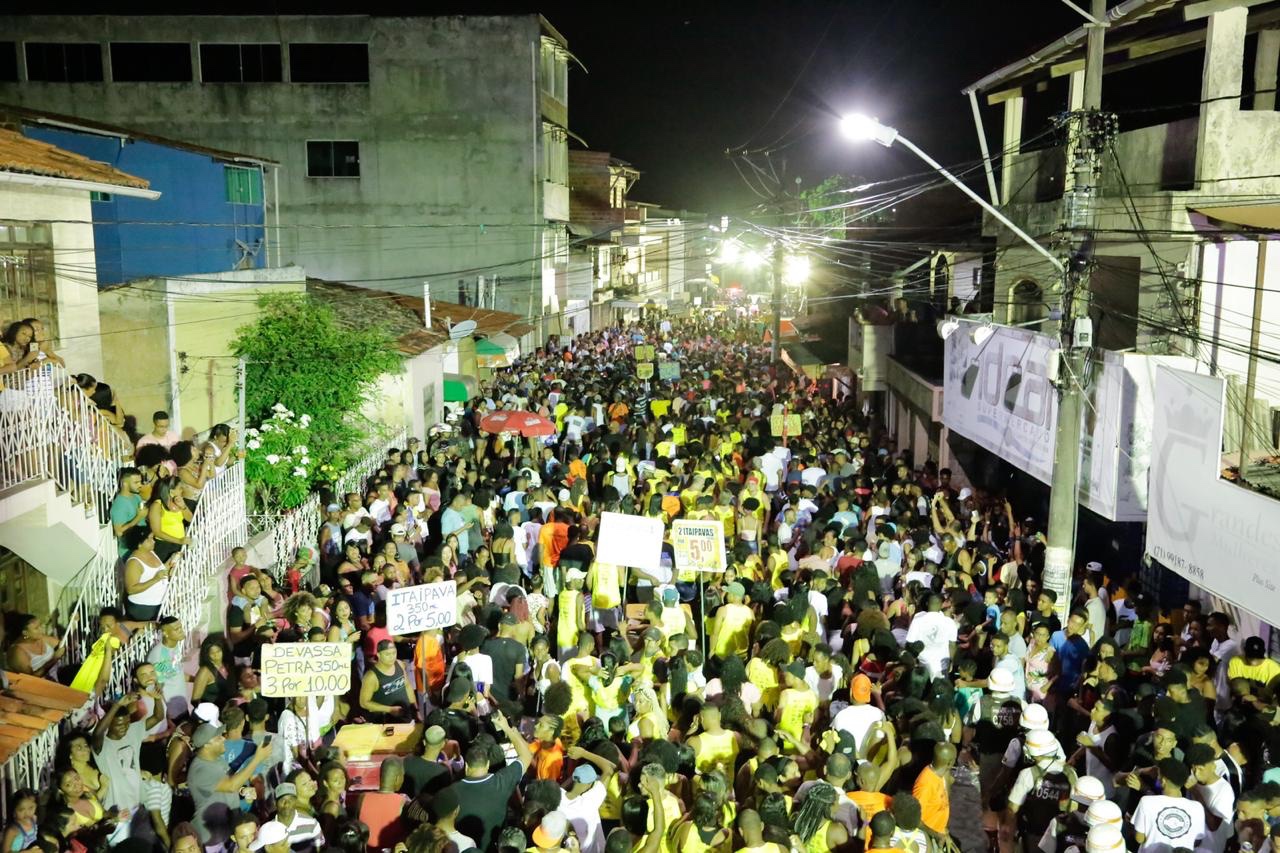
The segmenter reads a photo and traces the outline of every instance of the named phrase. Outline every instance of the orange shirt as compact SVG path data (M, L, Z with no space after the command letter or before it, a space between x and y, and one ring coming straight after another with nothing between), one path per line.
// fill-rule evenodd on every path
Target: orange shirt
M537 740L530 742L529 748L534 757L534 765L535 775L539 779L559 782L564 760L565 750L561 741L558 738L552 746L546 746Z
M558 566L561 552L568 544L568 526L560 522L550 522L543 525L539 532L538 538L541 554L541 559L544 566Z
M427 632L423 632L419 637L415 646L414 659L415 674L418 692L435 694L444 687L446 672L445 658L439 638L430 636Z
M585 480L587 476L587 468L585 463L580 459L575 459L569 463L568 470L569 476L567 481L570 485L577 480L581 479Z
M892 797L880 792L870 792L858 790L847 792L846 796L856 805L859 811L862 825L865 829L864 834L864 843L869 845L871 837L870 822L874 815L886 810L890 807Z
M921 805L923 823L935 832L945 835L948 831L949 811L949 793L944 779L930 766L925 766L915 781L912 792Z

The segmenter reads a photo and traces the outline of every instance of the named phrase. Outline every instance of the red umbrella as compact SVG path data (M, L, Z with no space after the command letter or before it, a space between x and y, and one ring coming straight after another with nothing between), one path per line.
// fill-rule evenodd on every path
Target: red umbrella
M489 413L480 420L480 429L490 433L515 432L527 438L538 436L547 436L556 434L558 430L553 422L535 413L521 410L500 410Z

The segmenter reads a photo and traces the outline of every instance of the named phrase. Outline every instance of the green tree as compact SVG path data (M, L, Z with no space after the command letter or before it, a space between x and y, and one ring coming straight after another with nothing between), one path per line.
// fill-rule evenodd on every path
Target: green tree
M260 314L255 322L238 330L231 351L246 360L246 419L253 425L266 424L282 410L308 414L307 439L308 473L344 469L350 453L376 428L360 412L370 400L382 374L399 371L402 362L391 334L377 327L354 327L340 322L331 306L302 294L264 295L259 301Z

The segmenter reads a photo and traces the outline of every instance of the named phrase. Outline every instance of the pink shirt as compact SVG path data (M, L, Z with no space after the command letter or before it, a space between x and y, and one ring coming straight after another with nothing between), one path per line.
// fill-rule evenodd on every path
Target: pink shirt
M167 450L171 449L174 445L180 441L180 435L172 430L168 430L163 437L157 437L152 433L148 433L140 438L137 443L135 449L154 444L162 447Z

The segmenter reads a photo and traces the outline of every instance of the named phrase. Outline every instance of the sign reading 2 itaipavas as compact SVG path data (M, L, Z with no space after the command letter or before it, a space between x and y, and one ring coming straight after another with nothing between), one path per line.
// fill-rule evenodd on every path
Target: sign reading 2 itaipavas
M317 643L298 642L267 644L261 646L262 674L261 683L263 695L275 698L310 696L342 695L350 690L353 646L349 643Z
M698 571L723 573L726 569L723 523L719 520L675 520L672 527L672 544L674 549L676 569L683 571Z
M452 626L457 622L457 590L455 581L451 580L390 590L387 599L387 627L392 635L403 635Z

